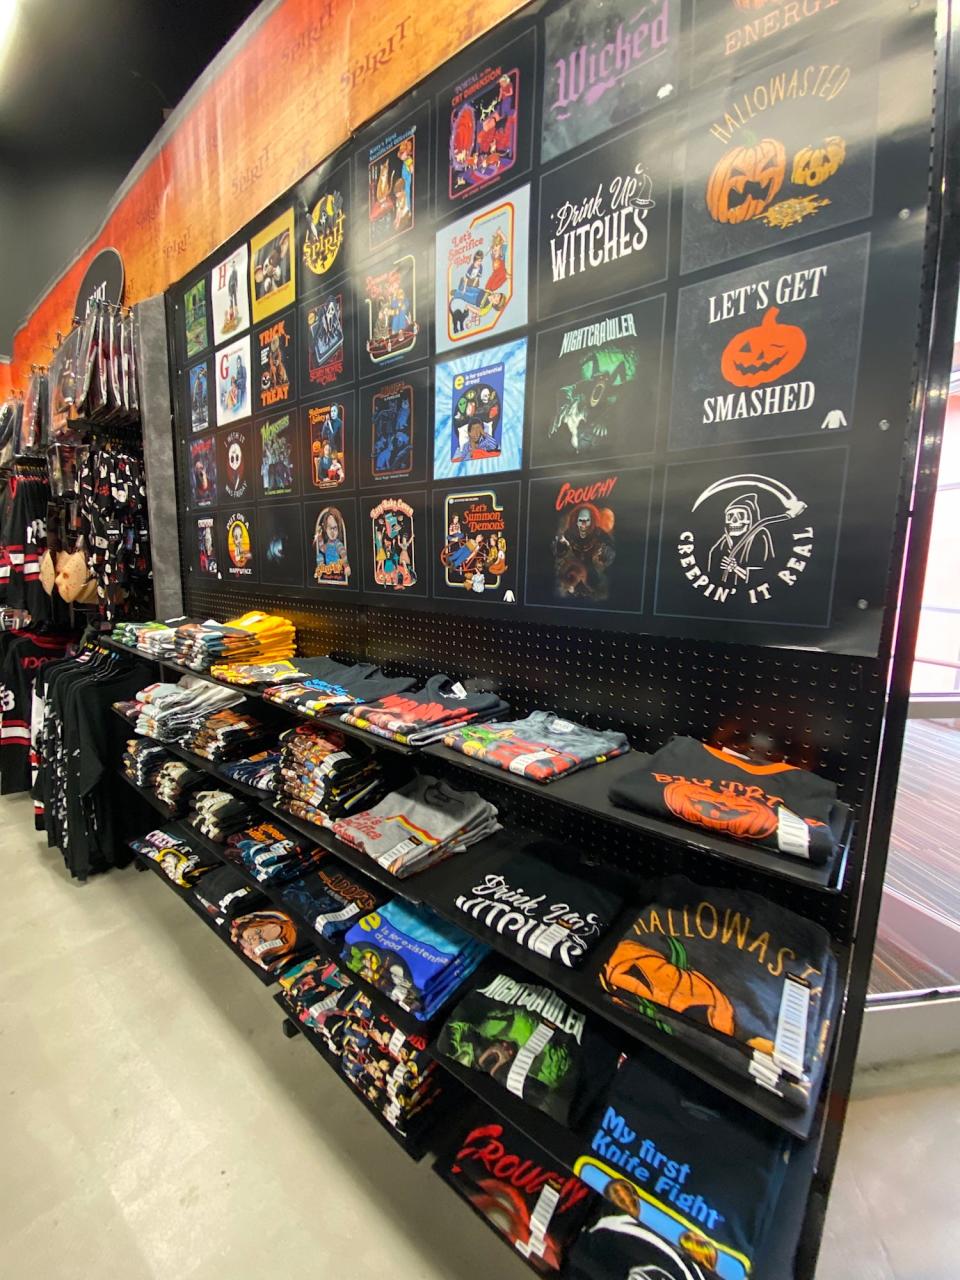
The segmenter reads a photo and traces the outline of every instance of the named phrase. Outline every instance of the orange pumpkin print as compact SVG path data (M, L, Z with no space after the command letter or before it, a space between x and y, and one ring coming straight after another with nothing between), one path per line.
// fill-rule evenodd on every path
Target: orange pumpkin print
M778 321L779 308L771 307L766 310L760 324L733 336L721 355L721 372L726 381L736 386L753 387L775 381L793 371L802 361L807 349L807 339L803 330L795 325L783 324Z
M725 153L716 164L708 179L705 201L708 212L716 222L737 225L758 217L770 205L782 186L786 175L786 153L783 144L775 139L764 138L759 143L736 147Z
M732 1037L735 1031L734 1007L719 987L703 974L688 968L686 950L678 939L670 937L669 941L670 959L653 948L637 942L621 941L604 967L603 975L608 990L626 992L680 1014L696 1008L705 1008L707 1023L713 1030Z
M679 779L670 783L664 788L663 799L668 809L685 822L742 839L762 839L776 832L778 821L773 807L759 796L740 795L715 789L710 783Z

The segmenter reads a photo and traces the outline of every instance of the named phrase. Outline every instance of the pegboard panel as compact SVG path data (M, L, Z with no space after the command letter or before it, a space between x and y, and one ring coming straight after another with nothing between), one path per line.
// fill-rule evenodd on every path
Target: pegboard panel
M868 810L883 710L881 664L859 658L529 624L384 607L318 605L301 598L188 589L188 612L223 620L253 607L286 615L297 627L300 653L307 656L328 652L341 659L377 661L388 674L426 678L437 672L500 691L518 717L536 709L551 710L595 728L612 727L624 732L638 751L652 752L674 735L685 735L800 765L835 780L841 797L860 816ZM512 826L538 831L581 849L591 864L615 876L658 877L678 870L698 881L741 887L763 894L821 923L842 941L848 942L862 865L862 822L850 856L842 892L829 894L652 837L552 803L547 786L542 796L486 779L479 786ZM465 786L465 772L431 757L423 766L447 774L455 785Z

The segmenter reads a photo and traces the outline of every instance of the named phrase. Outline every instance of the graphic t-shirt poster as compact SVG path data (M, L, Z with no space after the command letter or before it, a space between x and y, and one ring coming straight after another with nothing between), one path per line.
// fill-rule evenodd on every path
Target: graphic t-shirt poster
M355 479L352 474L353 460L352 434L353 430L353 396L349 394L335 396L304 407L302 411L309 451L311 483L314 489L329 490L355 486Z
M244 243L214 266L210 274L210 296L212 303L214 342L219 344L250 326L250 317L247 284L248 249Z
M300 489L297 420L295 410L260 419L256 425L255 437L259 458L259 495L263 500L296 495Z
M360 585L359 558L356 530L356 500L333 496L328 500L322 499L304 504L305 555L307 564L306 585L313 588L330 588L339 591L358 590Z
M412 113L392 126L375 130L360 146L356 155L358 251L363 256L377 253L388 246L402 246L424 224L430 203L429 111L423 108Z
M246 335L215 353L216 387L216 425L221 426L248 417L251 413L251 380L250 336Z
M405 479L424 480L428 439L432 457L433 439L431 432L431 373L428 368L401 371L381 381L365 384L360 388L357 450L359 487L370 487Z
M336 280L347 268L351 210L349 164L342 163L333 168L325 164L298 187L298 205L300 216L298 239L298 262L301 296L312 292L324 283Z
M256 580L256 548L257 542L255 509L250 507L230 511L222 515L223 544L226 548L226 556L225 567L228 578L238 582L251 582Z
M255 331L254 344L254 357L256 364L254 380L254 393L255 407L258 412L289 403L296 398L296 313L292 310L283 316L279 316Z
M527 353L527 339L518 340L463 355L437 365L435 373L434 452L433 475L439 478L518 470L522 462Z
M219 481L224 501L235 502L245 498L249 500L253 495L254 478L252 460L252 441L253 429L249 423L221 431L217 435Z
M434 545L438 550L439 571L434 574L434 595L474 603L517 603L520 515L520 483L499 481L490 485L462 486L434 494Z

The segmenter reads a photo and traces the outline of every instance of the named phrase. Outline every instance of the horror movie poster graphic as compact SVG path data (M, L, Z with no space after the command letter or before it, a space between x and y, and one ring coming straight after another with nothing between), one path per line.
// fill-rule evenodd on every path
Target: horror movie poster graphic
M249 334L215 352L216 390L216 422L219 427L247 417L251 414L251 347Z
M218 475L224 502L253 497L252 436L253 429L249 424L220 432L217 437L218 453Z
M643 302L613 307L597 315L540 332L537 337L531 441L531 467L646 454L654 448L657 428L665 305L664 296Z
M250 326L250 319L247 286L248 247L244 244L239 246L213 268L210 274L210 297L212 304L214 343L220 344Z
M296 398L296 371L295 312L291 311L282 316L277 317L255 332L254 345L256 368L254 379L254 398L257 411L272 409L289 403Z
M320 295L300 306L299 313L299 329L301 394L305 397L315 395L324 388L350 381L353 376L353 332L348 285L345 280L337 289Z
M527 508L527 556L525 604L622 613L640 613L643 607L651 480L649 469L580 470L530 481Z
M546 317L655 283L666 277L673 161L673 116L661 115L640 127L622 134L541 176L537 247L539 315Z
M291 305L295 297L295 283L292 264L294 244L294 213L292 205L250 240L250 281L253 321L257 322Z
M339 489L347 485L355 487L356 482L352 472L352 426L353 404L352 395L347 394L306 406L302 410L306 438L309 443L310 469L312 486L316 489Z
M215 516L196 517L194 542L195 552L194 564L197 572L206 577L217 578L221 576L219 558L217 530Z
M655 607L658 616L667 616L828 627L848 450L838 447L770 455L750 455L667 467Z
M683 289L679 298L670 444L671 449L844 431L853 425L870 238L867 234L796 254Z
M262 582L278 585L300 587L304 580L304 552L302 530L302 512L299 504L284 503L263 505L258 512L258 527L260 554L260 578Z
M306 179L298 189L297 200L299 212L299 267L301 296L337 278L347 269L350 217L349 164L343 163L329 173L326 165Z
M395 374L390 378L362 386L359 393L360 405L358 424L358 483L362 488L398 480L425 480L427 440L433 441L430 432L430 369L422 368Z
M529 187L525 186L439 230L436 236L436 346L438 353L492 334L500 334L527 323Z
M223 540L226 550L224 562L227 576L237 582L253 582L256 578L256 517L253 507L235 511L231 511L223 516Z
M207 282L205 278L199 280L186 290L183 296L185 353L188 359L198 354L209 345L209 336L207 302Z
M218 501L216 439L212 434L189 441L190 482L192 503L196 507L214 507Z
M356 500L336 497L329 501L321 500L307 503L304 508L305 554L307 563L306 586L313 588L331 588L339 591L359 589L360 568L356 561Z
M418 298L417 259L412 252L370 270L363 276L360 325L362 336L362 357L364 370L399 362L416 354L426 354L426 338L418 321Z
M790 248L793 241L870 215L873 203L878 97L876 38L868 23L857 35L818 49L804 49L779 63L747 73L703 98L687 134L681 267L683 274L762 249Z
M441 212L450 209L506 178L513 180L522 176L530 166L537 34L533 28L506 45L495 39L487 57L474 51L472 62L438 97L438 199Z
M434 453L433 476L437 479L519 470L522 465L527 352L527 339L520 339L438 364L435 371Z
M439 571L434 578L434 595L472 601L515 603L517 597L520 482L507 482L491 487L458 488L445 494L434 494L435 548L439 548Z
M358 214L360 221L361 253L370 254L409 237L418 224L423 222L429 199L429 110L421 109L393 127L379 132L360 145L356 157Z
M679 0L634 0L612 7L603 0L570 0L545 20L546 44L542 123L541 159L544 163L612 128L625 125L657 106L674 99L679 86L677 61L680 37L681 6Z
M210 426L209 393L209 377L207 360L188 368L188 391L191 428L193 432L199 432Z
M299 454L295 409L261 420L256 424L255 435L259 460L259 496L263 499L286 497L296 494L299 490Z
M420 596L426 594L428 549L427 526L423 493L378 499L368 498L361 502L361 521L365 529L364 570L365 586L368 591L376 593L403 593Z

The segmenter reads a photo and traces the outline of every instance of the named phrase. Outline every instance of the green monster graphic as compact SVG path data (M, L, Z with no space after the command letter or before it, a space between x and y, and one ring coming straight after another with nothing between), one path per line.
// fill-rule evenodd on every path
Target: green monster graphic
M446 1029L450 1042L448 1055L464 1066L483 1071L503 1083L518 1052L542 1025L538 1019L516 1009L506 1007L494 1010L477 1025L462 1020L448 1023ZM535 1057L526 1076L527 1081L536 1081L549 1091L559 1088L573 1063L568 1049L550 1040Z

